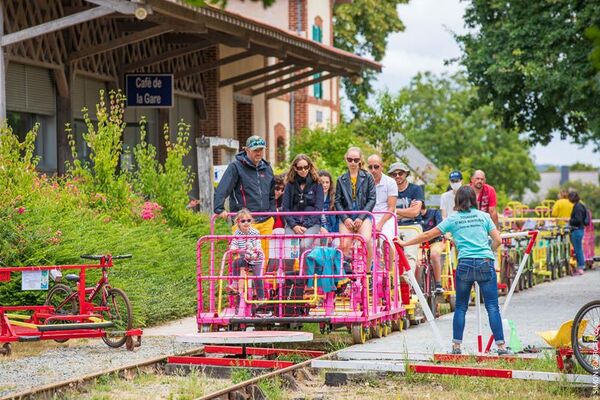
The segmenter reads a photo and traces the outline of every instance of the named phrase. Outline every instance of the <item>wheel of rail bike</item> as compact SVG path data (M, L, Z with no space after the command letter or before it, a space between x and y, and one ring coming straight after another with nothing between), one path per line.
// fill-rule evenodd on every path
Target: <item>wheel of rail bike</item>
M404 317L402 320L402 329L400 330L405 330L409 329L410 325L410 319L408 317Z
M200 333L208 333L213 332L215 331L215 327L211 324L202 324L199 329Z
M351 332L354 344L364 344L367 340L367 329L365 328L360 324L352 324L351 328Z
M385 337L389 335L392 331L392 330L391 326L389 322L385 322L381 324L382 330L382 336Z
M586 304L578 311L573 322L571 333L571 337L573 352L575 357L579 363L587 372L596 376L600 373L600 300L596 300Z
M383 335L383 328L381 323L378 323L373 326L370 327L370 336L373 338L381 338Z
M11 343L4 343L0 349L0 355L6 356L7 357L11 356L12 352L12 347Z
M69 299L73 292L69 286L62 284L56 284L48 293L44 304L53 306L56 315L73 315L78 313L78 302L76 296ZM47 324L68 323L68 321L52 320ZM55 339L56 342L61 343L67 342L70 339Z
M403 320L402 316L398 315L394 317L394 318L391 322L391 327L392 331L402 331L403 329Z
M114 323L113 327L105 329L105 336L102 337L103 340L109 347L116 348L123 346L127 341L126 331L133 328L132 310L130 302L125 292L117 288L112 288L107 291L106 302L101 305L108 307L108 311L102 311L103 319Z

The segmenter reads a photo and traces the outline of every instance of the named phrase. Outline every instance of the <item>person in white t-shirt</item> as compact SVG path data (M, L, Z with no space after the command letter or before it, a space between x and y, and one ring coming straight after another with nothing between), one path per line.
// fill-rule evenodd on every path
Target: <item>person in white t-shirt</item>
M367 166L375 181L376 191L376 203L373 212L387 211L392 213L395 213L398 192L395 180L383 173L383 163L381 158L378 154L373 154L367 158ZM382 233L391 241L395 236L395 224L394 219L391 214L375 214L376 230Z
M455 196L457 191L463 184L463 177L461 171L452 171L449 176L451 190L449 190L441 195L440 204L442 219L445 219L456 212L454 209L455 203Z

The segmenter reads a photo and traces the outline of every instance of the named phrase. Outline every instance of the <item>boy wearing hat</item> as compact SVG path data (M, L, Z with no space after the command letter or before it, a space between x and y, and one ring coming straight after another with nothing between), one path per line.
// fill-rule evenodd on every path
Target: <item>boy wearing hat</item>
M451 189L441 195L440 204L441 214L443 219L447 218L451 215L456 212L454 209L454 200L456 192L463 184L463 177L460 171L455 170L450 173L449 178L450 183L449 184Z

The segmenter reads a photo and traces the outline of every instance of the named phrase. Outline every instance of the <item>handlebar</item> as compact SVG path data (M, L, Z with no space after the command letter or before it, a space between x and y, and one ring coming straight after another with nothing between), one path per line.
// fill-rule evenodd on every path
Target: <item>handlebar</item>
M87 259L96 260L100 260L103 258L111 257L113 260L120 259L125 259L132 258L132 254L118 255L115 256L105 255L83 254L85 255L80 255L80 258Z

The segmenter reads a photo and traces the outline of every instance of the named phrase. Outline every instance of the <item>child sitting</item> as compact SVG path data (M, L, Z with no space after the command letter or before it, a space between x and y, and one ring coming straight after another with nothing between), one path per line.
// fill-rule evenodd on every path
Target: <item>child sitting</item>
M264 255L259 238L246 236L256 236L260 235L259 231L252 227L253 219L249 210L244 208L238 212L235 218L235 222L237 227L230 245L230 250L239 250L239 257L235 259L232 265L232 276L240 277L241 268L251 268L252 272L255 276L262 276L262 267L264 259ZM264 295L263 280L254 280L255 284L257 299L264 300ZM238 293L240 284L236 278L233 283L227 287L227 292L231 294Z

